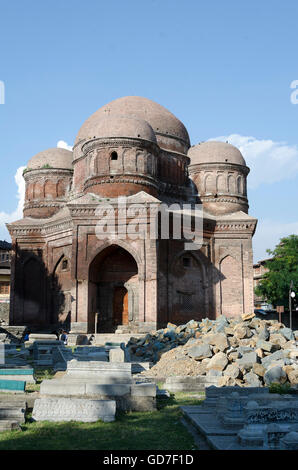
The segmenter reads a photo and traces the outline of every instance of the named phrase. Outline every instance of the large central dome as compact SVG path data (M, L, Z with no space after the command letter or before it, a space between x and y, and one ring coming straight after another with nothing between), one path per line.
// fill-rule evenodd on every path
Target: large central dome
M127 116L147 121L155 132L158 144L161 148L178 152L186 153L190 145L189 135L183 123L165 108L157 103L146 98L135 96L130 96L117 99L105 105L99 109L85 121L78 133L76 140L75 145L82 141L89 140L97 137L97 131L99 123L106 117L117 116Z

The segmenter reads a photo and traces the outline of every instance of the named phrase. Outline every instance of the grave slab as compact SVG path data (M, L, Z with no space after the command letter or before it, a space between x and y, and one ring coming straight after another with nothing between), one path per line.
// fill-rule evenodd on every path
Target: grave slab
M40 398L35 401L32 416L35 421L48 421L61 422L65 421L94 422L101 420L105 422L110 422L115 420L116 406L116 402L113 400L95 400L75 398Z

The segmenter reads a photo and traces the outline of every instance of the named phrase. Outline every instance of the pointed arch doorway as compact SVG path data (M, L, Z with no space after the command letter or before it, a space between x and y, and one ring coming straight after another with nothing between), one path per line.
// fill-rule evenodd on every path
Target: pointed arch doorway
M119 286L115 286L117 287L114 287L113 300L113 315L115 324L120 325L128 325L129 321L128 308L128 292L126 288Z
M139 285L138 272L138 266L133 256L125 249L117 245L111 245L103 250L95 257L90 265L89 272L88 309L88 328L89 332L103 333L112 333L120 326L124 325L132 328L138 321L138 289Z

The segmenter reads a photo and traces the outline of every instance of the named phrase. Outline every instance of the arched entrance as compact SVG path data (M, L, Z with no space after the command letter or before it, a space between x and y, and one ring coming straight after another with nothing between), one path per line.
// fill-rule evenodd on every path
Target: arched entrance
M138 266L133 256L120 246L116 245L111 245L98 254L92 262L89 269L88 316L88 326L89 332L96 332L101 333L114 332L119 325L132 326L138 321Z

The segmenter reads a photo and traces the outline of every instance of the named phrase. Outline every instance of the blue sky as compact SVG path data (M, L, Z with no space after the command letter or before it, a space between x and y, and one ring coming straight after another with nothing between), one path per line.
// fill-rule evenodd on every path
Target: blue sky
M251 168L249 183L250 214L260 219L254 240L255 260L266 257L266 247L273 248L281 236L298 232L297 198L298 176L298 105L291 102L291 82L298 79L298 3L294 0L249 1L151 0L80 0L10 1L2 0L0 14L0 79L5 85L5 104L0 106L0 156L1 160L0 185L0 238L9 238L3 224L17 215L18 193L15 177L18 168L25 165L33 155L44 149L56 146L59 140L72 144L83 121L99 107L116 98L127 95L145 96L165 106L184 122L189 132L192 144L212 138L222 138L239 146ZM16 180L20 181L20 171Z

